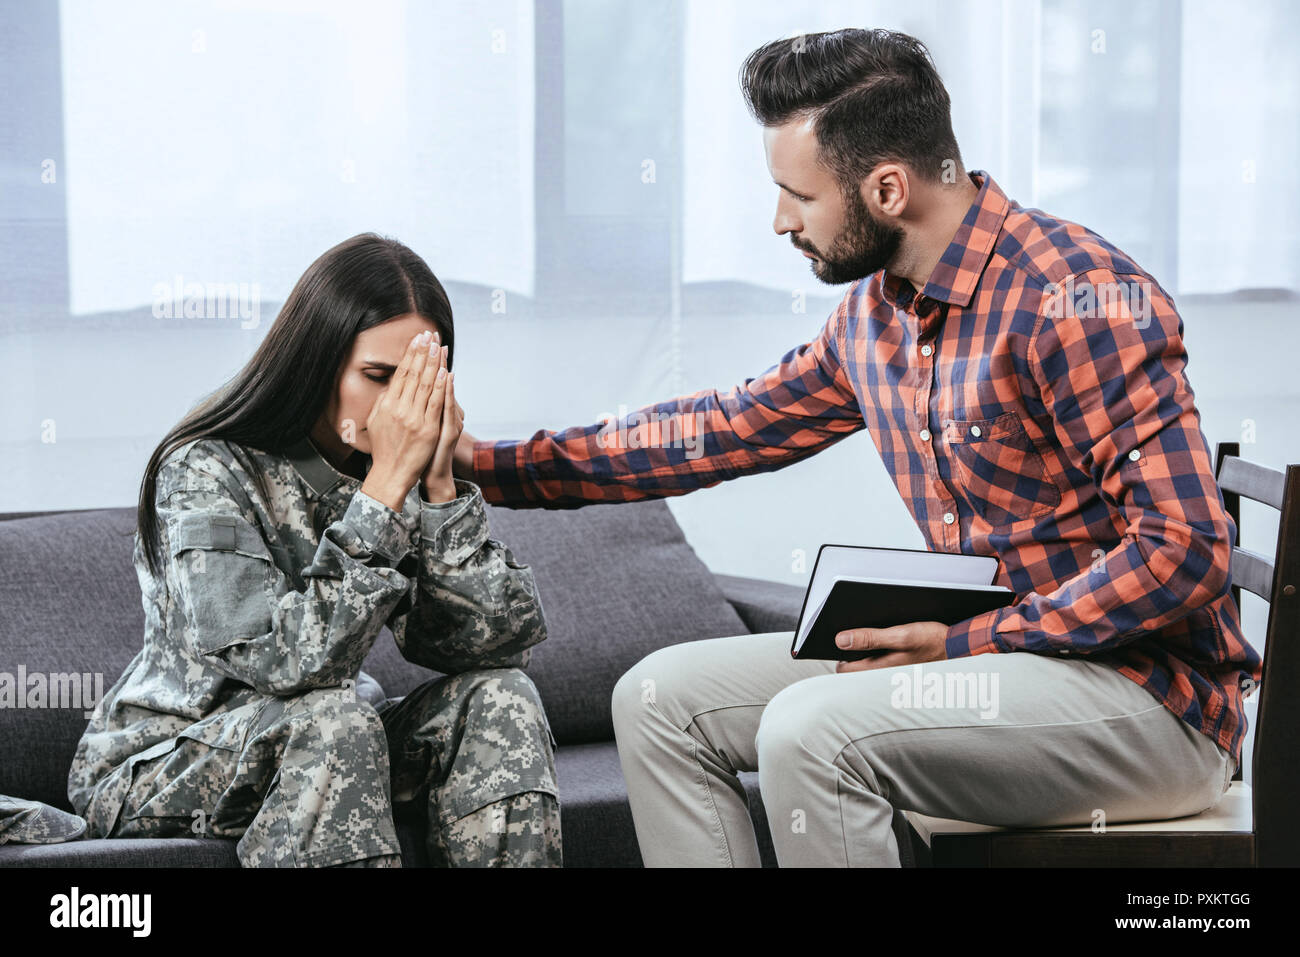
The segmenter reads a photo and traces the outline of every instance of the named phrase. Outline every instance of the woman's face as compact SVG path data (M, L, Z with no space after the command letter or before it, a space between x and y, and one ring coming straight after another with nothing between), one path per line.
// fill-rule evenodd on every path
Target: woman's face
M386 387L412 338L425 330L439 335L438 327L430 320L413 313L399 316L357 334L339 373L334 392L311 435L320 448L335 460L337 468L356 450L370 456L371 446L366 426L373 404Z

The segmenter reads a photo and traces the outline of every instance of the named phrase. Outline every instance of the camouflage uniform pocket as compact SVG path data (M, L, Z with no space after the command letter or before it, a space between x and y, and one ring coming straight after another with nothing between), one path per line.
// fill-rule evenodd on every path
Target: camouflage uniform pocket
M237 834L257 812L265 787L264 777L273 769L252 756L243 757L247 736L269 699L249 692L233 700L247 700L229 710L214 713L130 759L129 782L124 799L119 836L180 834L194 836L228 836L232 830Z
M200 653L209 653L236 642L265 635L272 629L272 610L276 602L272 592L274 569L273 557L256 530L240 517L196 512L183 514L169 522L167 533L176 580L177 600L182 606L192 643Z
M1016 412L1010 411L994 418L973 420L952 418L944 421L943 437L950 454L953 474L966 500L977 513L995 527L1049 513L1061 503L1061 492L1048 476L1043 458L1035 448Z

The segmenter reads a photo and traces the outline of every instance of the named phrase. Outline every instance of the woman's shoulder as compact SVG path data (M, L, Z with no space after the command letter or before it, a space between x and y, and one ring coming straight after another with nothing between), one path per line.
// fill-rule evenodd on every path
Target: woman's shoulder
M157 482L159 497L164 497L174 491L199 485L205 485L233 492L244 489L248 483L245 464L247 455L238 444L216 437L201 437L186 442L174 449L164 457L159 466Z
M160 462L160 470L182 470L186 467L193 469L204 470L214 465L226 467L233 461L233 451L229 443L221 439L210 437L201 437L189 440L171 450Z

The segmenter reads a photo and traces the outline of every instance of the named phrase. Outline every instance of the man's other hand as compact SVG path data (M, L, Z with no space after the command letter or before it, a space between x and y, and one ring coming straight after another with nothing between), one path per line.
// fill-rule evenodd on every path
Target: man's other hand
M865 650L879 652L878 655L855 661L839 661L835 670L840 673L882 668L914 663L947 659L946 638L949 626L936 621L925 621L884 628L858 628L838 632L836 638L837 647L846 650Z

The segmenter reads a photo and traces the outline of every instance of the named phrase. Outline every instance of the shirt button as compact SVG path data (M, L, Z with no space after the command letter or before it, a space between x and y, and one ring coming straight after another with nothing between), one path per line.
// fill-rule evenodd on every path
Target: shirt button
M981 435L981 430L979 426L972 426L970 431L973 436L978 437Z
M931 434L927 428L923 428L919 434L922 441L929 441Z
M1141 453L1138 449L1134 449L1128 454L1128 458L1133 461L1137 461L1141 457Z
M930 344L926 344L921 347L921 354L926 357L931 356L933 352L933 348Z
M943 522L948 525L954 524L955 520L955 515L951 512L946 512L943 516Z

